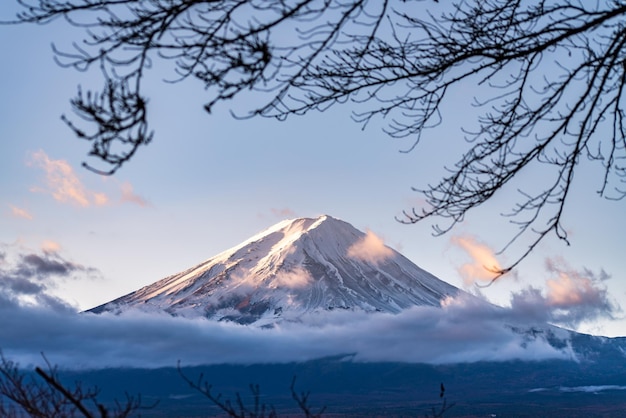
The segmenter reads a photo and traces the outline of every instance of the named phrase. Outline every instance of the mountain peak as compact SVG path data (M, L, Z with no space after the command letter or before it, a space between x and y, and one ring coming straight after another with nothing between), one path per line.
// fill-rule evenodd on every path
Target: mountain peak
M255 240L267 234L282 230L287 232L290 234L298 234L300 235L323 225L329 226L333 225L337 226L341 225L351 227L348 223L332 217L328 215L320 215L320 216L313 218L304 217L284 220L266 229L255 235L242 244Z
M281 221L240 244L182 272L158 281L141 289L91 310L96 313L107 311L120 312L130 309L165 311L175 315L208 317L213 319L265 325L282 320L296 320L305 313L343 309L371 312L376 311L395 313L414 305L439 306L442 299L457 294L459 290L429 274L389 247L371 232L363 233L348 223L327 215L322 215L314 218L299 218Z

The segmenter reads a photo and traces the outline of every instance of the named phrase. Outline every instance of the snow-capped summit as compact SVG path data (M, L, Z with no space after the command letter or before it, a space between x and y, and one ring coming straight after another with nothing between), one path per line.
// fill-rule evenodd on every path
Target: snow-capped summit
M395 313L415 305L440 306L441 299L456 295L459 290L423 270L394 250L384 245L380 239L370 232L365 234L343 221L325 215L315 218L302 218L283 221L263 231L237 246L221 253L190 269L158 281L134 292L92 309L92 313L121 312L134 308L151 311L160 310L183 316L202 316L218 320L232 320L240 323L264 325L284 319L294 320L304 313L339 309L371 312L376 311Z

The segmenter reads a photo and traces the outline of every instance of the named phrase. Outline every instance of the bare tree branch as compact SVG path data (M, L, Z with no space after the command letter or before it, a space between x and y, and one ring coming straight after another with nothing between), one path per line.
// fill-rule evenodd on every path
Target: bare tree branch
M205 379L204 375L200 374L196 380L192 380L183 373L179 362L177 367L179 374L184 381L188 383L190 387L202 394L230 417L235 418L276 418L278 415L273 406L268 407L267 405L260 402L261 395L260 386L257 384L250 384L250 390L253 396L253 406L249 407L244 404L240 393L235 393L235 401L234 405L229 399L223 399L221 393L216 395L212 392L213 387ZM308 403L309 393L307 392L298 393L295 388L295 383L296 379L294 376L290 388L292 397L298 406L300 410L306 418L321 418L326 408L322 407L318 413L312 413L311 407Z
M152 141L142 83L145 73L156 60L176 63L174 82L190 78L202 82L207 96L205 110L237 97L255 96L245 117L257 115L281 119L351 101L358 106L353 118L364 126L375 118L387 118L386 132L394 138L413 137L413 150L426 130L442 123L446 116L441 111L466 85L480 86L481 94L474 103L481 113L474 129L465 126L465 138L471 146L438 182L414 189L425 197L425 206L406 210L399 220L408 224L435 218L434 235L444 234L464 219L468 212L490 200L498 191L516 187L512 181L531 171L541 171L544 185L526 184L519 191L519 200L505 213L519 229L503 250L523 236L530 239L509 266L495 272L497 278L519 264L548 235L569 242L563 222L580 163L591 162L598 167L598 195L620 201L626 194L626 140L624 87L626 79L626 5L623 1L543 0L539 1L461 0L445 5L433 1L311 0L15 0L24 7L13 23L46 23L59 17L85 31L85 39L69 52L55 51L59 64L83 71L98 67L104 82L102 90L79 90L71 105L86 129L64 116L65 121L78 136L93 143L90 154L108 165L106 169L87 168L110 175L135 155L138 148Z
M33 375L28 374L19 369L18 364L5 358L0 350L0 417L22 417L24 413L28 416L45 418L54 417L73 417L80 416L86 418L98 417L103 418L124 418L128 417L140 409L147 408L141 405L141 398L127 395L126 402L122 404L117 401L117 407L111 411L97 401L98 392L97 388L84 389L80 383L76 383L72 388L68 388L60 382L56 368L49 364L45 358L48 368L47 372L37 366L35 373L42 378L43 382L36 380ZM93 412L86 406L86 402L94 404L97 413Z
M290 388L292 397L299 407L304 414L306 418L321 418L326 409L326 406L323 407L316 413L311 412L311 408L308 404L308 399L310 395L310 392L304 392L298 393L295 388L296 377L294 375Z

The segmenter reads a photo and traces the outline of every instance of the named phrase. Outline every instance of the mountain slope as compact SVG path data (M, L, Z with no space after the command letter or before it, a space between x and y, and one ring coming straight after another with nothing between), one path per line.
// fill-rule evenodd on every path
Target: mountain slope
M174 315L197 316L262 325L282 319L296 320L301 314L339 309L396 313L411 306L418 305L439 306L441 300L457 294L460 290L440 280L418 267L402 255L386 246L372 233L365 234L347 223L328 216L315 218L303 218L281 222L242 243L190 269L163 279L122 297L92 309L94 313L109 311L118 313L133 308L149 311L165 311Z

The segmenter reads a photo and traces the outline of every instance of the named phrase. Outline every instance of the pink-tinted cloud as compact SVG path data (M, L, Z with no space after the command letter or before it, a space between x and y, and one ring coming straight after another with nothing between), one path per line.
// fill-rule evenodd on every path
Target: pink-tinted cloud
M12 205L9 205L10 210L11 208L11 213L14 217L28 220L32 220L33 216L26 210Z
M128 182L124 182L120 187L122 195L120 200L124 203L132 203L144 207L150 206L149 202L141 196L135 194L132 184Z
M392 250L384 244L383 240L373 233L372 231L368 230L363 238L355 243L348 249L347 256L353 258L364 261L370 262L374 264L378 264L385 261L385 260L393 255L393 250Z
M620 311L620 307L610 300L607 289L603 282L610 277L602 269L598 275L585 268L581 270L575 270L561 260L547 259L546 268L552 277L546 280L546 286L544 291L535 287L530 286L512 295L511 304L514 309L532 316L537 320L548 321L574 327L585 321L592 321L599 318L614 318L614 314Z
M573 307L585 304L590 305L594 305L599 303L606 298L606 289L599 284L606 277L606 273L602 271L599 279L591 272L587 270L577 271L572 269L559 260L548 259L546 263L548 271L557 277L546 281L548 290L547 295L548 300L551 306L567 309Z
M41 250L45 253L57 253L61 250L61 245L57 242L50 240L46 240L42 242L41 246Z
M472 262L464 264L459 267L459 272L463 279L466 285L472 285L479 281L486 282L491 282L496 275L494 272L500 270L501 266L497 259L493 250L486 245L479 242L473 237L456 237L452 237L451 243L463 249L471 258Z
M273 215L282 219L287 219L294 218L297 216L295 212L289 208L285 208L279 209L275 208L271 208L271 211Z
M104 193L88 190L83 184L67 161L51 159L42 149L32 154L31 159L31 163L44 170L46 174L45 180L46 188L33 188L32 191L41 192L51 194L56 201L63 203L67 203L82 207L99 206L106 205L109 201L108 196Z
M281 286L294 289L295 288L303 288L309 285L314 280L310 273L301 267L298 267L290 271L279 272L274 279L277 284Z

